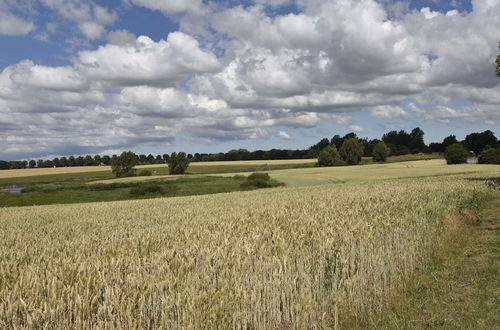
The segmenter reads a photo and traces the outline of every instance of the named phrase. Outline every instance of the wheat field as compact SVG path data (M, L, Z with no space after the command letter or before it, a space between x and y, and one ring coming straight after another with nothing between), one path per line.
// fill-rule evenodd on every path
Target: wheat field
M75 167L40 168L3 170L0 171L0 179L7 178L26 177L33 176L57 174L80 173L84 173L102 171L111 171L111 166L78 166ZM268 165L270 166L285 165L308 164L317 162L317 159L293 159L289 160L265 160L243 161L229 161L207 162L200 162L192 163L192 165L201 166L229 166L240 165L251 166ZM163 167L168 167L168 164L154 164L150 165L139 165L135 167L138 169L143 169Z
M382 310L385 299L429 257L445 229L443 220L472 199L487 193L486 185L461 179L434 178L430 179L393 180L373 183L276 189L202 196L132 201L0 209L0 328L93 329L135 329L152 328L175 329L319 329L338 328L348 317L367 317Z

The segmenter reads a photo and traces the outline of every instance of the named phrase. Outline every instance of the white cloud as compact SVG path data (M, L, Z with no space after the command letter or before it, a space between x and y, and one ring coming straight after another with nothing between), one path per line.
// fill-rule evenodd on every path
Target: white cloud
M358 133L364 132L365 131L361 126L355 125L350 125L349 128L352 131Z
M370 113L372 117L390 120L396 118L401 118L408 119L409 117L408 113L398 106L384 105L380 106L377 106L370 109Z
M173 14L178 14L187 12L192 11L200 11L204 5L203 4L202 0L181 0L183 1L175 0L131 0L132 3L138 6L141 6L149 9L156 10L160 11L168 15Z
M106 27L114 24L118 18L117 13L109 10L107 8L97 5L93 1L71 0L41 0L42 3L49 8L55 11L62 17L75 23L82 34L87 38L91 40L102 38L106 33Z
M0 35L24 35L29 33L35 29L35 25L31 22L29 22L10 13L0 11Z
M473 0L474 11L440 13L429 10L410 11L403 2L394 8L394 1L352 0L297 0L299 13L269 16L269 6L280 6L290 2L283 0L256 0L253 6L238 6L239 1L228 1L215 4L199 0L177 1L131 0L133 4L161 12L178 22L181 31L170 33L166 40L155 41L145 36L138 37L125 30L107 32L117 19L115 11L98 6L93 2L74 0L40 0L75 25L87 39L107 38L109 43L77 54L72 65L57 67L38 65L29 60L7 66L0 75L0 137L9 152L25 152L55 154L70 150L113 150L145 143L170 143L181 130L190 138L209 143L223 140L254 139L276 136L287 139L286 128L314 127L323 121L331 121L357 132L364 132L363 127L352 125L352 113L367 109L374 120L418 120L494 125L500 121L500 82L494 74L493 64L497 51L500 0ZM80 47L85 40L76 36L72 41ZM16 139L16 131L26 134ZM47 32L60 28L54 24ZM223 7L230 2L236 7Z
M168 39L155 42L146 36L140 36L133 45L127 44L118 45L114 44L105 45L94 51L83 51L79 53L77 67L86 76L92 79L105 81L117 86L156 85L170 86L188 77L188 74L218 71L220 64L215 55L200 48L199 43L192 37L181 32L169 33Z
M121 46L128 45L134 45L136 41L137 37L133 34L125 30L116 30L116 31L109 32L107 36L107 40L112 44Z
M285 140L290 140L291 138L289 134L283 131L279 131L277 134L277 136Z

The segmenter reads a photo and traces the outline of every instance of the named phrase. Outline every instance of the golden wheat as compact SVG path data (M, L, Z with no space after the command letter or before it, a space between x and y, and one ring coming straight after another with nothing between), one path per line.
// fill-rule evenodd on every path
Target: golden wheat
M337 185L280 189L191 197L103 203L0 209L0 329L20 328L75 329L89 328L126 329L160 328L165 329L274 329L285 325L295 329L314 329L335 328L346 315L362 316L381 311L385 297L396 288L429 256L443 229L441 219L473 196L487 191L482 183L460 180L415 179L356 185Z

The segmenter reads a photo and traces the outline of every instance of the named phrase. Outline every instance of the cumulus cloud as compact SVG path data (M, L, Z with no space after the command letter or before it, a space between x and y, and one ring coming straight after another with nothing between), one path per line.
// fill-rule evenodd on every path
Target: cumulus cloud
M104 36L106 31L106 27L114 24L118 18L117 13L104 7L97 5L92 1L70 0L41 0L42 3L49 8L55 11L61 16L66 19L76 23L81 33L87 38L93 40L98 39Z
M31 22L29 22L8 12L4 12L0 11L0 35L23 35L27 34L35 29L35 25Z
M204 5L202 0L185 0L181 1L175 0L130 0L134 5L141 6L149 9L156 10L160 11L168 15L173 14L179 14L187 12L197 11L201 11Z
M215 55L200 48L198 41L192 37L181 32L169 33L168 39L156 42L145 36L138 37L134 44L110 44L100 47L94 51L83 51L79 53L77 65L78 70L91 79L105 81L118 86L151 85L171 86L193 73L213 72L219 70L220 64Z
M352 131L358 133L366 131L360 126L356 125L350 125L349 128Z
M408 119L409 117L408 113L398 106L384 105L380 106L377 106L370 109L370 113L372 117L377 118L386 119L390 119L399 118L397 117Z
M107 31L119 17L115 12L90 2L74 0L40 0L44 4L75 24L88 39L107 38L108 42L95 49L87 49L76 54L71 65L56 67L45 66L26 61L7 66L0 75L0 139L9 154L38 152L49 154L61 153L67 150L113 150L145 143L170 143L181 131L192 139L206 143L221 141L274 137L291 138L282 128L316 127L321 121L331 121L358 133L364 131L363 127L352 124L352 113L367 110L374 121L413 120L494 125L500 121L500 82L494 74L493 65L497 52L500 21L500 0L472 0L473 12L438 12L427 9L409 11L409 6L391 1L359 0L296 0L300 12L279 14L272 8L292 3L285 0L256 0L248 6L241 6L238 1L227 1L216 5L198 0L181 1L129 0L130 4L159 11L180 23L180 31L170 33L165 40L155 41L145 35L137 37L127 30ZM15 131L27 132L21 137L16 137Z
M291 138L289 134L283 131L279 131L277 134L277 136L285 140L290 140Z

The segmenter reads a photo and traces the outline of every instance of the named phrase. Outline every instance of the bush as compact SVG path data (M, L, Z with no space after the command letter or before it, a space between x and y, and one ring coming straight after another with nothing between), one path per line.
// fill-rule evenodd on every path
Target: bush
M499 160L498 158L498 154L496 149L488 146L481 152L478 158L478 162L481 164L497 164Z
M268 180L260 179L250 179L246 178L248 179L246 180L240 184L240 187L243 188L249 188L253 187L260 188L266 188L271 187L270 183Z
M373 161L376 162L385 162L390 153L390 148L383 142L378 142L380 143L376 144L373 150Z
M152 172L149 170L141 170L138 174L138 176L152 176Z
M328 146L321 150L319 154L318 159L318 166L322 167L333 166L340 160L340 156L335 146Z
M241 188L265 188L272 187L280 185L276 182L272 182L270 177L268 173L256 172L258 173L253 173L247 177L245 181L243 181L240 185Z
M340 155L342 159L350 165L358 164L361 160L364 152L364 147L361 141L355 138L347 138L343 143L340 149Z
M159 194L163 193L163 188L160 186L156 184L152 183L144 183L134 187L130 190L130 194L136 196L142 196L152 194Z
M246 180L246 177L243 175L235 175L234 174L233 179L241 181L244 180Z
M269 181L270 179L270 177L268 173L256 172L257 173L253 173L247 177L247 180L255 180L260 179L265 181Z
M458 164L465 163L467 160L468 154L467 150L463 147L463 145L459 143L455 143L447 147L444 154L447 164Z
M174 153L173 152L168 160L169 169L169 173L173 175L176 174L184 174L186 171L189 165L190 161L187 157L187 156L184 152Z

